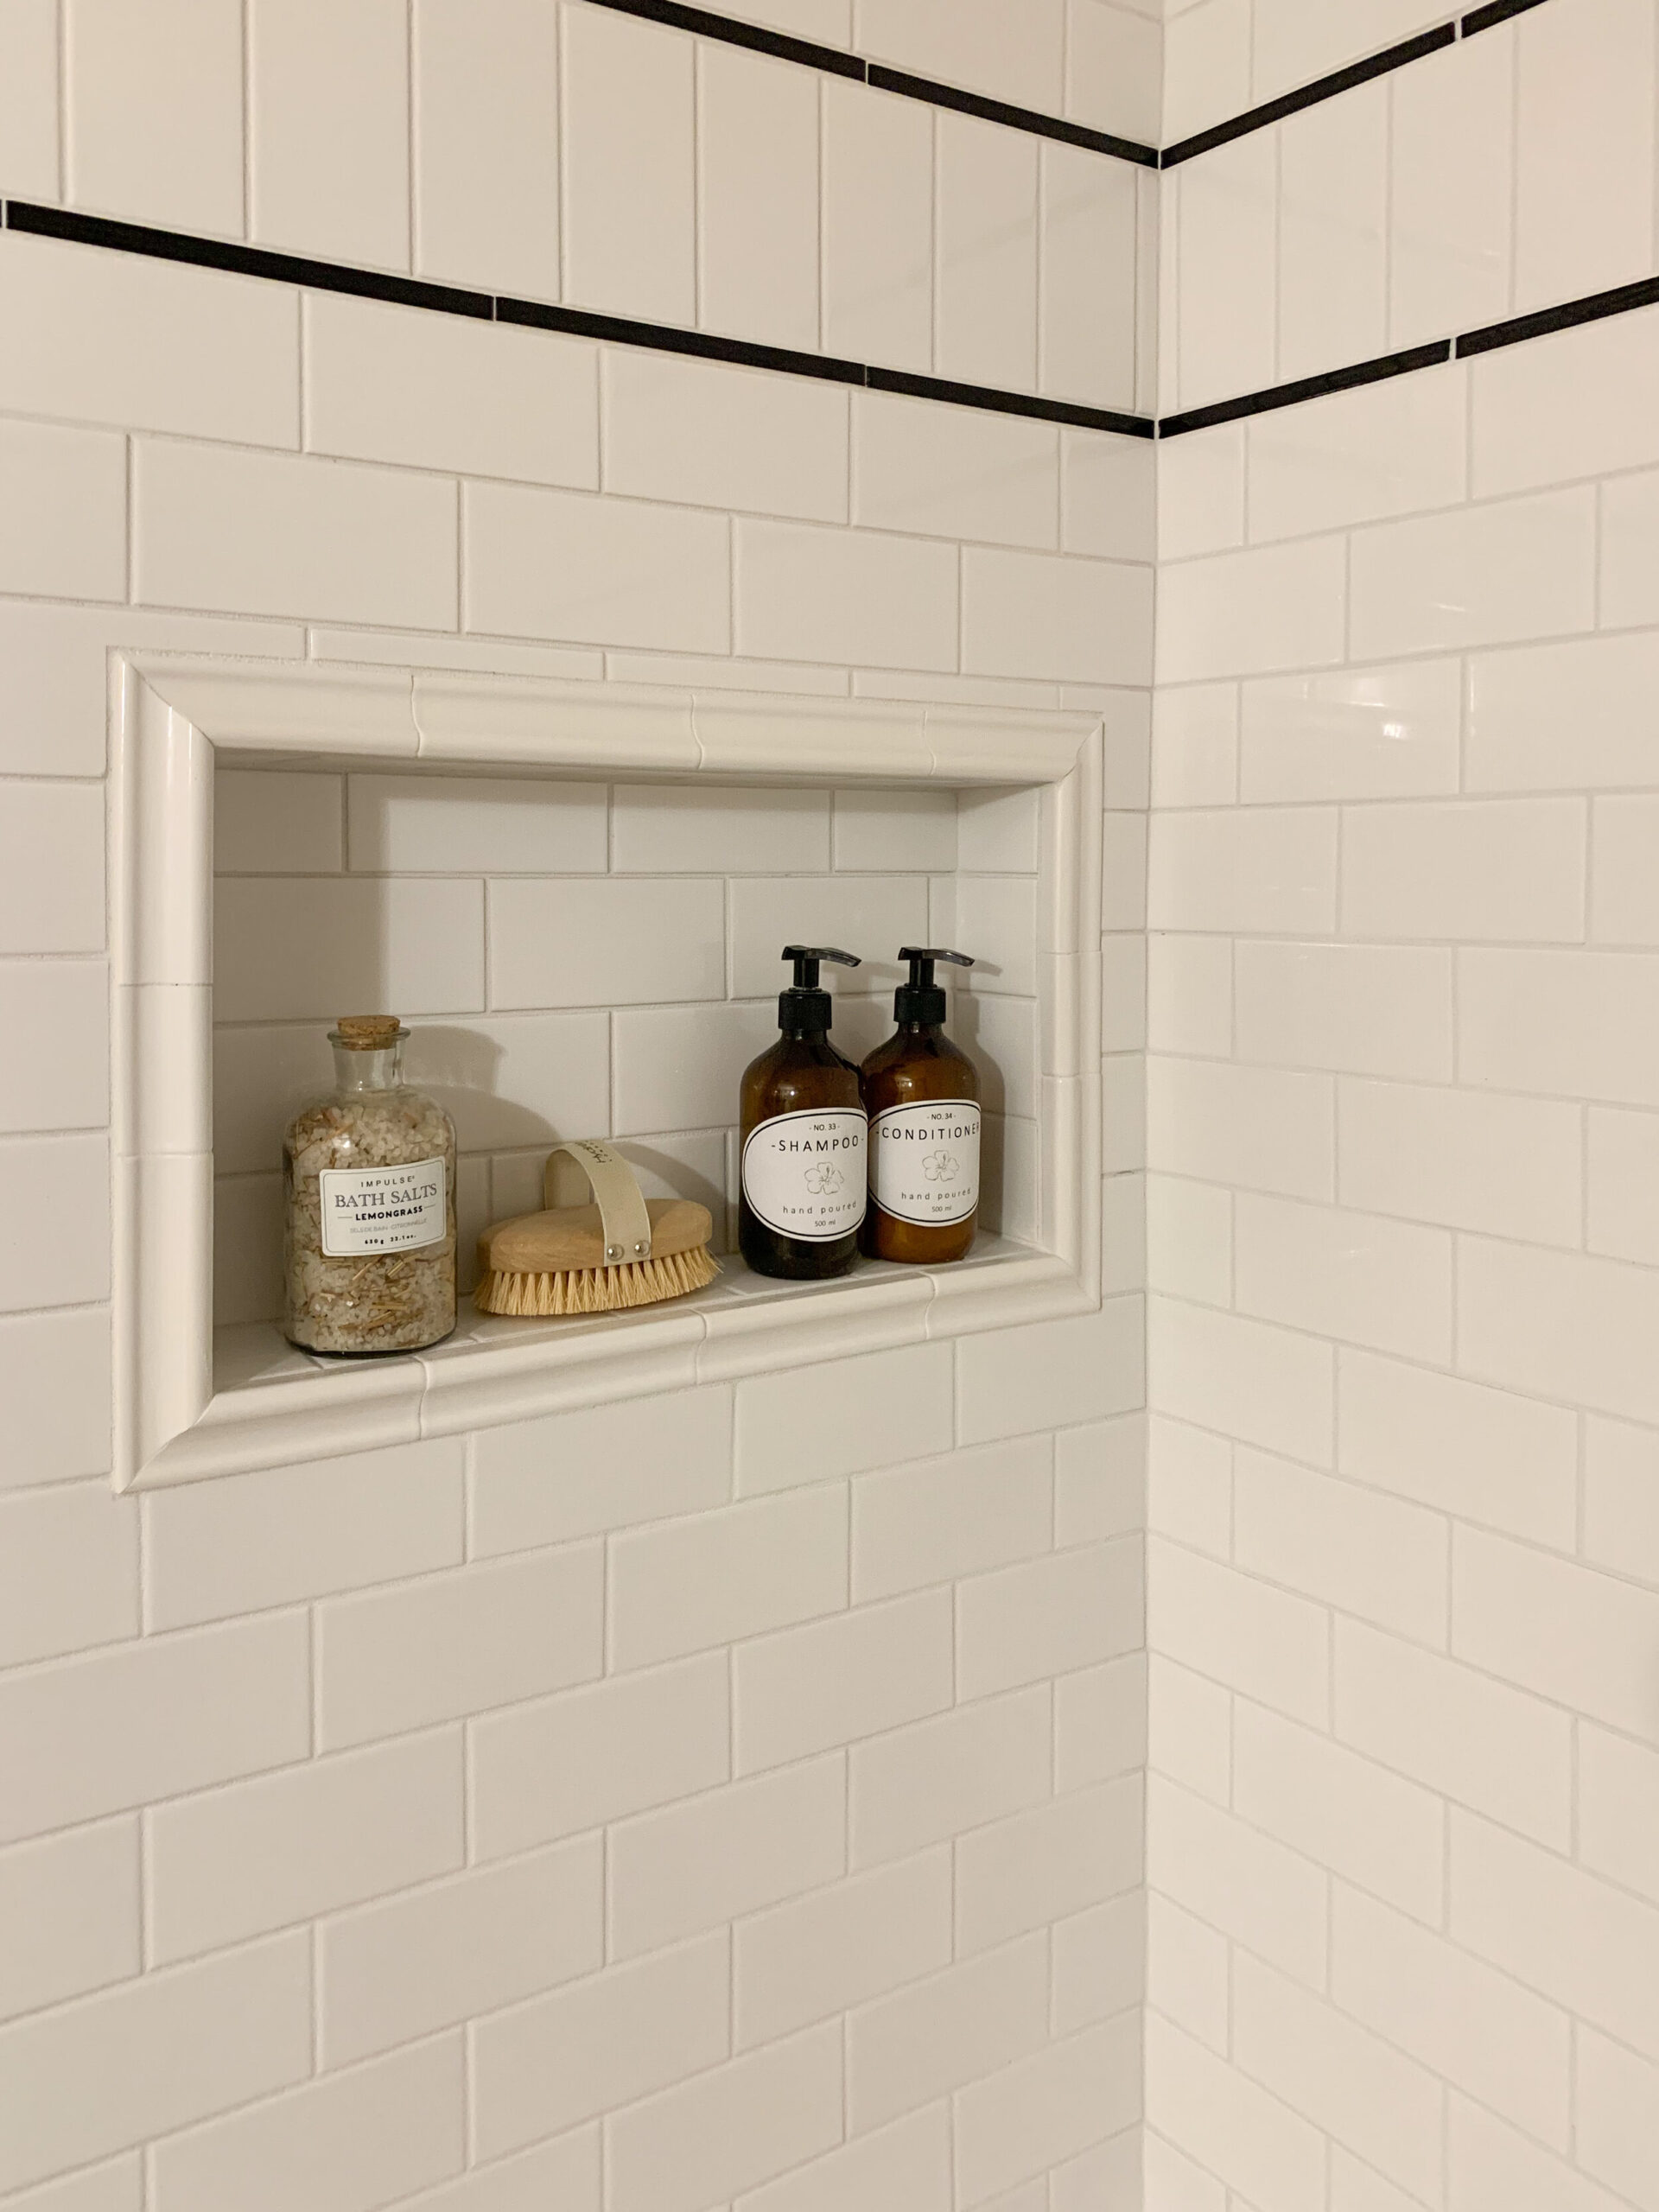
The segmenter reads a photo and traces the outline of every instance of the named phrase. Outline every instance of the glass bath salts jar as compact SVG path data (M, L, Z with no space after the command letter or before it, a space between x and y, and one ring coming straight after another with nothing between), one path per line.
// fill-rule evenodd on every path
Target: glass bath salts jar
M319 1353L359 1356L415 1351L435 1344L452 1332L456 1319L456 1136L451 1119L434 1100L404 1084L401 1063L407 1033L394 1016L343 1017L328 1036L335 1055L336 1089L291 1122L284 1139L285 1334L294 1344Z

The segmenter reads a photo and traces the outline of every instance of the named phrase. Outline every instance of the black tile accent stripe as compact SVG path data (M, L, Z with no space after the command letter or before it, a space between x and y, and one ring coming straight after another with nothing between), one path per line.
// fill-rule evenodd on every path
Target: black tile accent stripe
M1459 358L1472 356L1514 345L1533 338L1659 303L1659 276L1653 276L1568 302L1515 317L1457 337L1454 346Z
M1131 413L888 369L833 357L540 302L485 294L411 278L19 200L0 204L6 229L321 290L335 292L434 311L540 328L594 340L906 395L1006 415L1149 439L1155 435L1152 419Z
M1459 28L1452 20L1397 44L1163 149L1160 165L1166 169L1278 122L1285 118L1363 85L1456 42Z
M1476 9L1463 17L1460 28L1462 35L1467 39L1542 3L1542 0L1488 0L1488 3Z
M1160 164L1156 148L899 70L848 52L782 34L758 25L671 0L594 0L594 4L834 73L902 97L964 112L1020 130L1154 168Z
M1453 340L1443 340L1164 417L1158 425L1158 436L1163 439L1294 405L1310 399L1375 383L1451 360Z

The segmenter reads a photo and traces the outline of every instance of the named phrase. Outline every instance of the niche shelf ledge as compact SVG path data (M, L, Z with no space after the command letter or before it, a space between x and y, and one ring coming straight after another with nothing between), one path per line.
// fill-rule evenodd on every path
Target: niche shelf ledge
M111 663L116 1489L125 1491L313 1459L866 1351L1089 1312L1099 1306L1099 1079L1101 734L1094 717L613 684L598 679L435 678L421 671L116 655ZM967 1260L936 1272L868 1262L831 1284L783 1284L753 1275L734 1255L707 1290L643 1312L575 1321L512 1322L477 1315L465 1298L456 1333L428 1353L369 1361L328 1361L294 1350L270 1324L213 1329L212 957L213 772L218 754L334 767L464 763L468 772L697 781L1039 788L1038 1000L1043 1046L1037 1126L1040 1167L1036 1246L983 1236Z

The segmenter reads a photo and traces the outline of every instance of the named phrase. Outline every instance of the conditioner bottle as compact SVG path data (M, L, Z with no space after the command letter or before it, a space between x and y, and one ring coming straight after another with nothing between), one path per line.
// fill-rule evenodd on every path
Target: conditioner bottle
M933 979L936 962L972 966L968 956L948 949L906 947L898 955L910 967L910 980L894 994L895 1034L866 1058L861 1071L862 1094L869 1119L870 1201L861 1240L867 1255L895 1262L931 1265L961 1259L974 1242L978 1200L981 1111L978 1074L972 1062L945 1034L946 995Z
M782 956L794 963L794 982L779 998L779 1039L746 1069L741 1092L740 1249L749 1268L761 1274L799 1281L845 1275L854 1265L867 1196L867 1120L861 1097L859 1071L829 1042L833 1000L819 983L819 964L825 959L855 968L856 958L837 950L791 945Z

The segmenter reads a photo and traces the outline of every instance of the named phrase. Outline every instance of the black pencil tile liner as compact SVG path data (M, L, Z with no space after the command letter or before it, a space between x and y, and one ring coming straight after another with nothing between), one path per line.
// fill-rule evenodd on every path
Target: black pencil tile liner
M1459 358L1473 356L1630 311L1659 304L1659 276L1653 276L1594 295L1524 315L1459 336L1454 343Z
M1337 71L1164 149L1160 165L1166 169L1360 86L1456 42L1457 27L1450 21L1409 40Z
M1488 0L1488 3L1468 13L1462 19L1460 26L1461 35L1466 39L1542 3L1542 0Z
M1164 439L1294 405L1305 401L1376 383L1450 360L1453 341L1444 340L1189 410L1162 418L1158 426L1158 437Z
M846 51L780 33L761 25L679 3L679 0L593 0L601 7L861 81L865 80L867 66L863 58Z
M1160 157L1156 149L1061 118L1053 118L969 91L917 77L876 62L868 64L868 81L871 87L976 117L1014 129L1096 151L1142 166L1157 168Z
M1151 418L1036 395L1020 394L873 365L864 374L869 390L920 398L1147 439L1155 434Z

